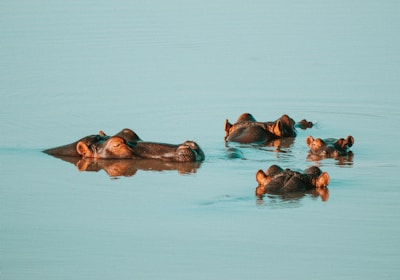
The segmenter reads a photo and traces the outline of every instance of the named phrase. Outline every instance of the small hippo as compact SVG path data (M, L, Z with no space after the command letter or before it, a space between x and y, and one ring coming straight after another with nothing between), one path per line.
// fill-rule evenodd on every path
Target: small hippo
M329 174L326 172L322 172L317 166L313 166L303 171L305 172L299 172L288 169L284 169L277 165L271 165L265 172L261 170L257 171L256 176L256 180L258 183L256 190L256 196L261 197L265 194L278 194L282 195L287 193L304 192L312 190L315 190L324 192L329 184L330 180Z
M315 139L311 136L307 136L306 143L309 148L310 148L309 153L309 158L316 159L333 158L337 158L342 156L346 156L352 153L349 148L353 146L354 142L354 138L351 136L347 136L347 138L338 138L340 139L333 138L323 139L319 138Z
M159 159L164 161L177 162L195 162L204 160L205 156L200 147L194 141L187 141L179 145L142 141L131 129L125 129L113 136L107 136L104 132L100 131L98 135L93 135L85 137L73 143L43 151L48 154L55 156L67 156L87 158L108 159Z
M313 126L312 122L309 122L305 119L297 123L291 118L285 114L275 121L271 122L257 122L255 118L249 113L242 113L233 125L227 119L225 123L225 129L226 135L224 139L226 142L230 141L245 144L253 143L258 144L263 144L275 139L286 137L296 137L296 127L303 129L309 128Z

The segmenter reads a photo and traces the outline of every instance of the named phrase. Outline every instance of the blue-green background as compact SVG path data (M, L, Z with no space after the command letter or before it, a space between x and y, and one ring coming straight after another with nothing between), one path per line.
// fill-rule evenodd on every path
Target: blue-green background
M398 279L400 275L400 192L398 177L400 164L398 151L400 90L400 1L47 1L15 1L0 2L0 279L313 279ZM174 143L180 143L188 139L197 141L206 153L206 160L194 174L181 175L176 171L138 171L134 176L112 179L104 172L79 172L75 166L41 153L42 149L69 143L100 130L113 134L125 127L133 128L144 140ZM242 112L250 112L261 121L271 121L286 113L296 120L306 118L317 123L311 130L301 131L291 147L279 153L271 149L241 148L246 160L226 158L223 129L226 118L233 122ZM265 199L259 202L254 196L255 172L272 164L301 170L316 163L331 176L329 201L307 196L298 200ZM305 139L308 135L325 138L355 136L353 164L339 166L336 160L308 161Z

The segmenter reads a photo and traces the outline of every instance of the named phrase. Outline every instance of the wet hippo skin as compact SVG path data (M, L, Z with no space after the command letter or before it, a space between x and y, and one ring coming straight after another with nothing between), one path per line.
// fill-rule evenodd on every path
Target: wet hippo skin
M347 136L347 138L329 138L325 139L317 138L315 139L311 136L307 136L306 143L309 148L309 158L313 159L336 158L345 156L352 155L352 152L348 149L353 146L354 142L354 138L351 136Z
M113 136L108 136L102 131L97 135L93 135L85 137L73 143L43 151L48 154L55 156L68 156L85 158L106 159L156 159L173 162L195 162L204 160L205 156L198 144L192 141L187 141L181 144L171 144L142 141L131 129L125 129Z
M310 128L313 124L305 119L297 123L291 118L285 114L276 120L269 122L257 122L253 115L244 112L233 125L227 119L225 123L225 130L226 134L224 140L227 142L236 142L245 144L252 143L258 143L260 144L268 142L275 139L286 137L296 137L296 127L303 129Z
M82 156L77 152L77 143L81 142L88 146L96 145L97 143L104 142L112 136L107 136L102 130L98 134L92 135L87 136L80 139L79 140L69 144L57 147L44 150L43 152L55 156L78 157ZM137 141L141 141L140 137L131 129L125 128L113 136L118 136L122 138L127 142L136 143Z
M256 180L258 183L256 190L256 196L260 197L266 194L284 194L314 190L325 192L330 181L329 173L323 172L316 166L313 166L304 170L304 172L294 171L290 169L284 169L277 165L271 165L265 172L262 170L258 170L256 174Z

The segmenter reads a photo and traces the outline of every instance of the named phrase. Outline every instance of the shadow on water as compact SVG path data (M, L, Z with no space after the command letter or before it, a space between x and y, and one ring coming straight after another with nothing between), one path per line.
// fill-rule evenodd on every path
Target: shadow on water
M122 159L92 159L75 157L57 156L53 156L55 157L75 165L79 171L96 172L103 170L111 177L126 176L124 177L134 176L138 170L149 171L160 171L176 170L180 174L188 174L195 173L201 165L201 162L167 162L153 159L149 160L145 159L138 160Z

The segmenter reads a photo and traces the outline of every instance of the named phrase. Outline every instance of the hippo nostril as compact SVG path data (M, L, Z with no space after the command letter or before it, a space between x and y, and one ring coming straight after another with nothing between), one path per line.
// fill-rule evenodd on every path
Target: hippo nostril
M203 159L202 155L200 153L199 154L197 150L192 150L193 153L195 157L196 162L197 161L199 161Z

